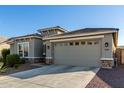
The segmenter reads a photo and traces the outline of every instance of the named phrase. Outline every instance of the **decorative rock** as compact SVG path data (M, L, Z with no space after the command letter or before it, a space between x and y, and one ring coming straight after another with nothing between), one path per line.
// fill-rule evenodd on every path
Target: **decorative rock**
M112 60L102 60L102 68L107 68L108 69L112 68Z

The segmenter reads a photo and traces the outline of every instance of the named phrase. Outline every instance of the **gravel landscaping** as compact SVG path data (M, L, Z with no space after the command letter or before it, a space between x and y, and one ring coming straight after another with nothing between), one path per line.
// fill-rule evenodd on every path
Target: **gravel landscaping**
M100 69L98 73L96 75L90 82L86 87L89 88L123 88L124 86L124 66L119 67L110 69L106 70L108 69Z
M26 64L21 64L17 69L9 67L5 69L5 73L4 71L2 72L0 72L0 76L12 74L18 72L29 70L36 68L38 68L44 65L37 65L29 63L24 63Z

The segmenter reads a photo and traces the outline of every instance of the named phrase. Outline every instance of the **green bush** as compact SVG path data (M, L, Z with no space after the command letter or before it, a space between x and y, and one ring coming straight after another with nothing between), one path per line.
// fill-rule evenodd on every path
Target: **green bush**
M15 54L11 55L7 55L6 60L7 66L12 67L16 64L20 64L20 59L19 55Z
M0 62L3 62L3 58L1 56L0 58Z
M6 58L6 56L10 54L10 49L4 49L1 51L3 59L7 59ZM6 60L4 60L4 61L5 61Z
M20 59L20 64L25 64L25 59L23 58Z
M0 68L0 73L6 73L7 69L7 67L5 65L1 70Z
M0 68L1 70L4 64L3 62L0 62Z
M14 67L15 69L19 69L17 68L22 64L15 64Z

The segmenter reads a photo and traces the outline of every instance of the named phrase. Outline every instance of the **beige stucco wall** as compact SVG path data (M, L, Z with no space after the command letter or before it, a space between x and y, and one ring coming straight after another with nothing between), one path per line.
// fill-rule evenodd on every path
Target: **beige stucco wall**
M42 57L42 50L43 46L42 48L43 44L43 41L40 39L34 39L34 57Z
M102 40L102 57L100 58L108 58L113 59L112 64L113 67L114 65L114 58L112 57L114 57L113 53L114 53L116 48L115 48L113 40L113 35L111 34L107 34L103 35L105 36ZM108 42L109 44L108 48L106 48L104 44L106 43L104 42Z
M113 58L113 52L115 48L114 45L112 34L106 34L105 33L104 38L101 39L101 43L102 41L101 46L101 58ZM51 48L48 50L46 50L46 56L51 56ZM109 43L109 47L107 48L105 48L105 42L108 42ZM51 45L51 44L48 40L46 43L46 45L52 46ZM107 51L104 49L109 49ZM92 40L92 39L91 38L91 40Z
M16 43L14 43L10 45L10 54L17 54L17 48Z
M113 35L111 34L106 34L103 36L105 36L102 42L102 58L112 58L113 59L112 64L113 67L114 65L114 53L116 49L114 43L113 39ZM104 45L106 41L107 42L109 43L109 47L107 48L106 49ZM107 49L109 50L106 50Z
M102 58L113 58L113 51L116 49L114 45L113 39L113 35L111 34L102 34L104 35L104 39L103 37L100 41L101 42L99 48L100 46L100 50L95 50L98 51L100 52L99 56L100 54L99 60ZM54 53L51 53L55 51L53 50L52 52L52 48L51 50L52 46L49 50L46 50L46 57L52 57L53 59L53 55L52 54ZM47 40L46 45L47 45L51 46L52 44L48 41ZM106 49L105 45L105 42L108 42L109 44L109 45ZM87 51L88 50L85 51L84 49L84 53L91 52L91 50ZM57 51L60 52L65 52L65 51L61 50L63 51ZM64 50L65 48L68 49L66 45L65 47ZM86 59L90 59L88 57L88 55ZM66 56L66 54L68 50L66 51L65 56ZM114 63L111 64L114 65ZM74 52L76 52L75 50ZM96 53L95 51L94 53ZM79 54L78 56L80 56ZM66 61L65 63L67 63ZM75 64L74 62L73 64Z
M105 34L103 39L102 40L102 48L101 46L102 50L102 58L113 58L113 50L112 52L113 48L113 39L112 34ZM105 42L108 42L109 44L109 45L106 49L105 45Z
M47 58L52 57L52 44L48 41L45 42L46 45L46 57L49 57ZM49 50L47 47L50 46Z

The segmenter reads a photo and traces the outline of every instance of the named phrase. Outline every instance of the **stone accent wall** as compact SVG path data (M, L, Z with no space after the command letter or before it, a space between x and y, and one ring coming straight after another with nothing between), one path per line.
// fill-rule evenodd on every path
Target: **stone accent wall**
M102 63L102 68L107 68L108 69L112 68L112 60L103 60L101 61Z
M45 61L43 61L43 58L25 58L25 60L24 58L25 62L36 63L43 63L44 62L45 64Z
M52 64L53 64L53 60L48 58L47 57L45 63L49 65Z

